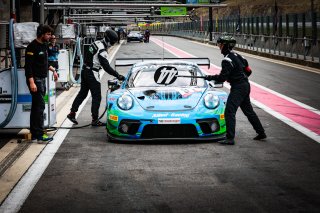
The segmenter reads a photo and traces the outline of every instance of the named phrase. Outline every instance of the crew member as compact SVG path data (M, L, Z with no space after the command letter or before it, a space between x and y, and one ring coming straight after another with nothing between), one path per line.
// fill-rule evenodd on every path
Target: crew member
M58 57L60 48L59 47L56 43L56 39L55 35L52 35L50 41L50 42L48 46L48 59L49 65L53 67L58 71L59 66L58 65Z
M206 80L214 80L218 82L228 81L231 86L230 93L227 100L225 112L226 126L226 140L219 142L225 144L234 145L236 118L236 113L239 106L243 112L246 116L251 124L258 135L252 139L257 140L261 140L267 137L264 130L258 117L254 111L250 101L250 85L245 71L246 63L242 56L232 51L232 50L236 43L236 41L233 37L229 36L222 36L216 41L224 57L222 61L222 69L219 75L210 75L206 76Z
M47 136L44 132L44 115L45 103L44 98L46 91L46 78L48 74L48 70L52 71L55 81L59 78L54 67L48 65L48 48L47 44L51 36L53 30L50 26L46 25L39 25L37 29L37 38L30 43L27 47L25 53L25 70L26 82L30 91L32 98L32 103L30 117L30 131L32 135L32 141L45 142L50 142L53 138Z
M145 42L149 43L150 33L149 29L146 29L144 34L145 38Z
M112 46L118 41L118 37L116 32L110 29L105 32L105 36L103 40L99 40L92 43L89 48L87 55L85 59L85 63L82 68L81 75L81 88L79 92L72 105L70 112L66 117L75 124L79 124L78 123L75 117L79 107L83 101L87 96L89 89L92 95L92 104L91 108L92 118L91 126L101 126L106 125L99 120L99 110L101 99L101 87L100 80L99 71L101 67L109 74L115 76L118 80L123 80L126 78L117 72L111 67L107 58L108 54L107 51L108 43Z

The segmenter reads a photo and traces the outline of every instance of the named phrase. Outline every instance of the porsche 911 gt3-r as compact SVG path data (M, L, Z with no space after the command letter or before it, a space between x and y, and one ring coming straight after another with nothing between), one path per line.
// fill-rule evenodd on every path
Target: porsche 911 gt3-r
M209 82L204 79L205 74L200 67L204 65L210 66L210 60L206 58L171 59L116 59L115 66L131 66L124 82L121 83L117 80L108 80L109 92L107 96L107 134L109 140L131 141L142 140L220 140L225 138L226 127L224 116L225 105L227 98L227 94L223 91L216 88L213 83Z

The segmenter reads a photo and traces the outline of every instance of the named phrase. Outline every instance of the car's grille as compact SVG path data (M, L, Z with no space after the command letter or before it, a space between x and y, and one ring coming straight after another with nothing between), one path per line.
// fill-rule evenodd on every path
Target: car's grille
M177 125L171 124L158 125L154 124L150 124L145 126L141 135L141 138L145 139L150 138L184 138L182 137L189 138L194 138L198 137L198 134L194 125L190 124L181 124Z

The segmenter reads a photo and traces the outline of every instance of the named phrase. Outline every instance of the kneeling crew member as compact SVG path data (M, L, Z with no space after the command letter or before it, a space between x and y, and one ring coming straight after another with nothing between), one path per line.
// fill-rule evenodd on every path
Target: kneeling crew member
M250 86L247 75L245 73L244 68L246 67L244 58L238 54L232 51L232 50L236 43L236 41L233 37L229 36L222 36L216 41L221 51L225 58L222 61L222 69L219 75L210 75L206 76L206 80L214 80L220 82L228 81L231 86L230 93L227 100L225 112L226 126L227 131L226 136L226 140L219 143L225 144L234 145L236 118L236 113L239 106L248 119L251 124L258 135L253 140L259 140L264 139L267 137L264 130L258 117L254 111L250 101Z
M118 37L116 32L112 30L108 30L105 32L105 36L103 40L99 40L94 42L90 45L88 53L85 60L85 63L82 68L81 75L81 88L71 107L71 112L66 117L75 124L79 124L78 123L75 117L79 107L83 101L87 96L89 89L92 95L92 104L91 108L92 118L92 126L104 126L105 124L98 120L99 113L99 109L101 100L101 87L100 80L99 71L101 67L109 74L115 76L118 80L123 80L126 78L117 72L111 67L107 58L108 54L107 51L108 43L112 46L118 41Z

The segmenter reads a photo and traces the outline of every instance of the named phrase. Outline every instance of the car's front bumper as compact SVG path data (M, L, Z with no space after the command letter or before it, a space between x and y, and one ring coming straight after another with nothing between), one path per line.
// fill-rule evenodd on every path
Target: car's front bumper
M127 41L143 41L143 38L135 37L129 37L128 36Z
M107 130L107 135L109 139L109 140L114 141L134 142L141 142L160 141L204 141L204 142L208 141L212 142L224 140L226 138L226 134L225 133L217 135L208 136L204 137L180 138L156 138L158 137L150 138L129 138L117 136L112 134L108 131Z
M225 120L220 118L223 115L218 115L213 115L212 114L210 118L201 116L196 119L192 118L168 118L167 122L173 122L177 121L178 123L163 124L159 122L160 118L156 118L150 119L147 118L143 119L135 117L130 117L130 119L121 117L117 117L117 121L114 121L115 117L110 115L107 120L107 128L108 136L117 140L126 140L130 141L135 140L148 141L157 140L220 140L224 139L226 130L225 124Z

